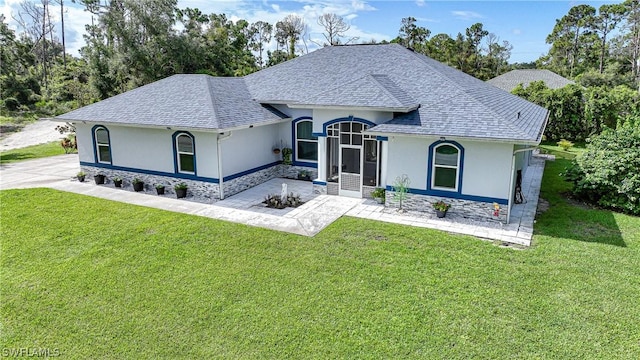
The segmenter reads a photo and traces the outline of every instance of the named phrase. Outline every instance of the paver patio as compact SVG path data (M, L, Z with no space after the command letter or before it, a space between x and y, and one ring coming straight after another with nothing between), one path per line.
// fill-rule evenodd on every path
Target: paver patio
M171 196L158 196L151 192L141 193L114 188L111 184L95 186L91 180L81 184L74 178L79 169L77 155L62 155L53 157L21 162L0 166L0 189L45 187L123 202L239 223L309 236L314 235L343 215L420 227L430 228L488 239L529 246L532 238L534 221L545 159L533 156L530 167L523 178L523 191L527 203L515 205L512 210L510 224L477 221L451 215L439 220L432 212L417 212L399 213L396 209L383 207L372 200L313 194L311 182L286 179L274 179L218 202L211 204L176 199ZM267 194L280 194L282 183L286 183L289 191L300 195L305 204L295 209L270 209L261 204Z

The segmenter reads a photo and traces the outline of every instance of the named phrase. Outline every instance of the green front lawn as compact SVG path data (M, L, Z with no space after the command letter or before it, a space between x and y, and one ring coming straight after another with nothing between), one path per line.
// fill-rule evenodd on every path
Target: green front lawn
M33 159L52 156L66 154L59 142L49 142L51 143L40 144L12 150L4 151L0 151L0 164L5 164L20 161Z
M640 218L574 205L559 195L567 186L557 175L566 162L548 163L542 196L550 201L551 209L539 217L533 247L526 250L503 248L486 241L436 231L344 217L313 238L309 238L44 189L0 191L1 246L0 292L0 348L36 347L58 349L65 358L288 358L566 358L640 358Z

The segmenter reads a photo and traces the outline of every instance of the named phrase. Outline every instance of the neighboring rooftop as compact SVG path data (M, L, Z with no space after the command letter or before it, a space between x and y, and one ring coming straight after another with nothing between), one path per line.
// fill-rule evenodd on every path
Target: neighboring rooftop
M527 87L531 82L538 81L543 81L548 88L555 89L561 88L570 84L574 84L574 82L559 75L549 70L529 69L522 69L518 70L513 70L489 80L486 82L501 89L510 92L520 84L523 84L523 87Z
M275 121L287 116L268 106L274 104L285 104L291 107L314 108L347 108L381 110L396 114L395 118L369 130L375 132L495 139L524 142L539 142L548 113L545 109L432 59L396 44L371 45L331 46L240 78L216 78L206 75L176 75L133 90L60 116L60 120L79 120L165 126L179 126L195 128L223 129Z

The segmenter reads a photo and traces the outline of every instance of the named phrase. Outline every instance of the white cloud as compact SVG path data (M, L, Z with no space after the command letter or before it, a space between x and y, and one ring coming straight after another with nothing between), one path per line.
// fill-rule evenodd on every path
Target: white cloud
M484 17L480 14L476 12L470 11L462 11L458 10L456 11L451 11L452 15L459 19L466 20L468 20L482 18Z
M417 6L421 7L425 5L425 0L416 0L416 2L415 2Z
M522 34L522 30L517 28L513 28L515 29L512 29L512 34L517 35L518 35Z

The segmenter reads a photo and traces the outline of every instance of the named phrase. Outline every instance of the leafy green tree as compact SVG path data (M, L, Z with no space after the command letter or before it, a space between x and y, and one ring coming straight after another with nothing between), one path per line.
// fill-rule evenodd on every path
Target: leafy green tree
M416 24L417 20L413 17L406 17L401 20L401 27L399 31L399 42L404 46L409 48L413 48L419 51L424 47L425 47L425 43L429 37L431 33L431 31L427 29Z
M596 9L589 5L579 5L573 7L569 10L568 14L557 20L552 32L547 38L546 42L552 45L549 54L550 66L563 75L573 77L575 68L581 60L581 55L586 53L589 36L594 26Z

